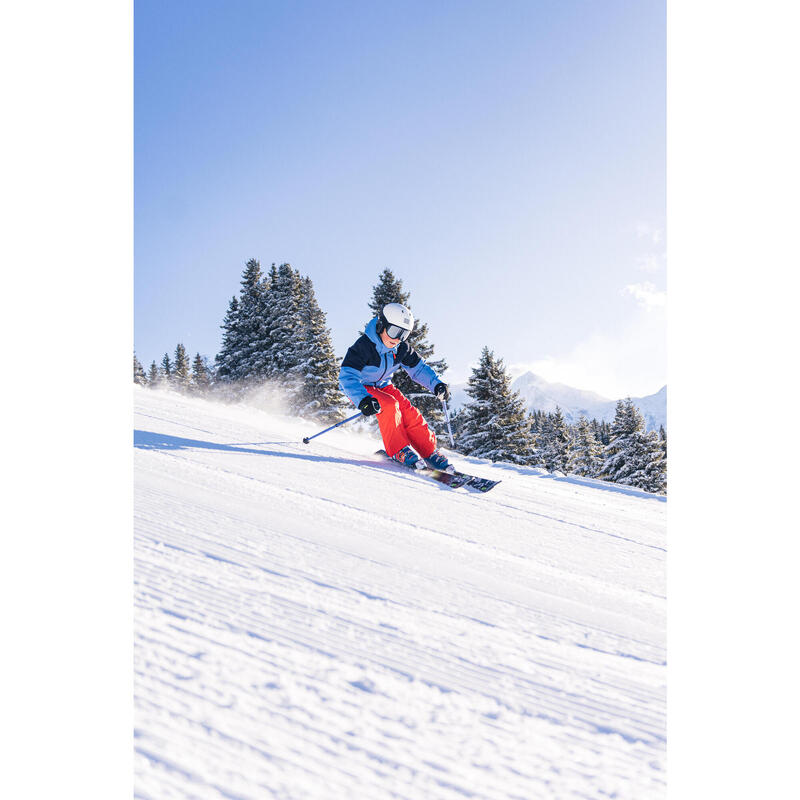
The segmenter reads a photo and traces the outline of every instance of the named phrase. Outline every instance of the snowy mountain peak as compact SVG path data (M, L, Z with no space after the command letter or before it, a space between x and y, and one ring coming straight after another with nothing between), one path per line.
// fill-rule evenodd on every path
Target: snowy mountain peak
M554 411L556 405L569 408L589 407L600 404L611 402L608 398L592 391L577 389L561 383L552 383L531 372L526 372L513 381L512 388L524 396L529 403L538 403L535 407L543 410Z
M578 389L559 383L551 383L531 372L526 372L512 382L512 389L519 392L524 399L529 410L539 410L552 413L557 407L561 409L567 422L574 423L582 415L589 419L595 418L601 421L611 422L614 418L617 400L610 400L595 392ZM643 416L648 430L656 430L662 425L666 428L666 385L656 393L643 397L631 398Z

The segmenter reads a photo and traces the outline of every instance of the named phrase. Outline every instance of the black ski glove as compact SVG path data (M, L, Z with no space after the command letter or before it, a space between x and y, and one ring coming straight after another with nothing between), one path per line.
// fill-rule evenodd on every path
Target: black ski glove
M451 396L448 386L444 383L440 382L434 388L434 393L437 398L445 401L449 400Z
M377 399L369 395L367 397L363 398L358 407L364 416L368 416L379 413L381 409L380 404Z

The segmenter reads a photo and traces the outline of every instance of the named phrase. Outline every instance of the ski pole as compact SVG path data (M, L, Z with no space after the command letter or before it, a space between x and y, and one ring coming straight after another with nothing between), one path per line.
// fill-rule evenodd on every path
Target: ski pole
M302 442L308 444L310 440L315 438L323 434L357 418L363 416L360 410L358 413L331 426L310 437L304 437Z
M454 445L454 440L451 428L450 419L446 401L443 398L442 402L449 436L452 448Z

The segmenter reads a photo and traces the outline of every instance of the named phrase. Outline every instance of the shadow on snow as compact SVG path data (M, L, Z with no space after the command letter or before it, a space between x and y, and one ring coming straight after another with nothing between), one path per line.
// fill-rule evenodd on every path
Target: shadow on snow
M240 454L251 454L303 460L317 462L327 462L362 466L367 465L383 467L382 463L367 459L340 458L311 454L305 454L271 450L191 439L136 429L134 429L134 446L141 449L150 450L164 450L201 449Z

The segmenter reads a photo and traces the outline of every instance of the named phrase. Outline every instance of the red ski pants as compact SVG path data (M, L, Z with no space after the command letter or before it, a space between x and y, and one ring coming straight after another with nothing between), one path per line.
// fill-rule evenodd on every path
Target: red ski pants
M369 386L365 387L368 392L380 402L381 410L377 417L386 452L389 456L393 456L404 447L410 445L424 458L429 457L436 448L436 437L433 431L429 428L422 415L398 389L391 384L381 388Z

